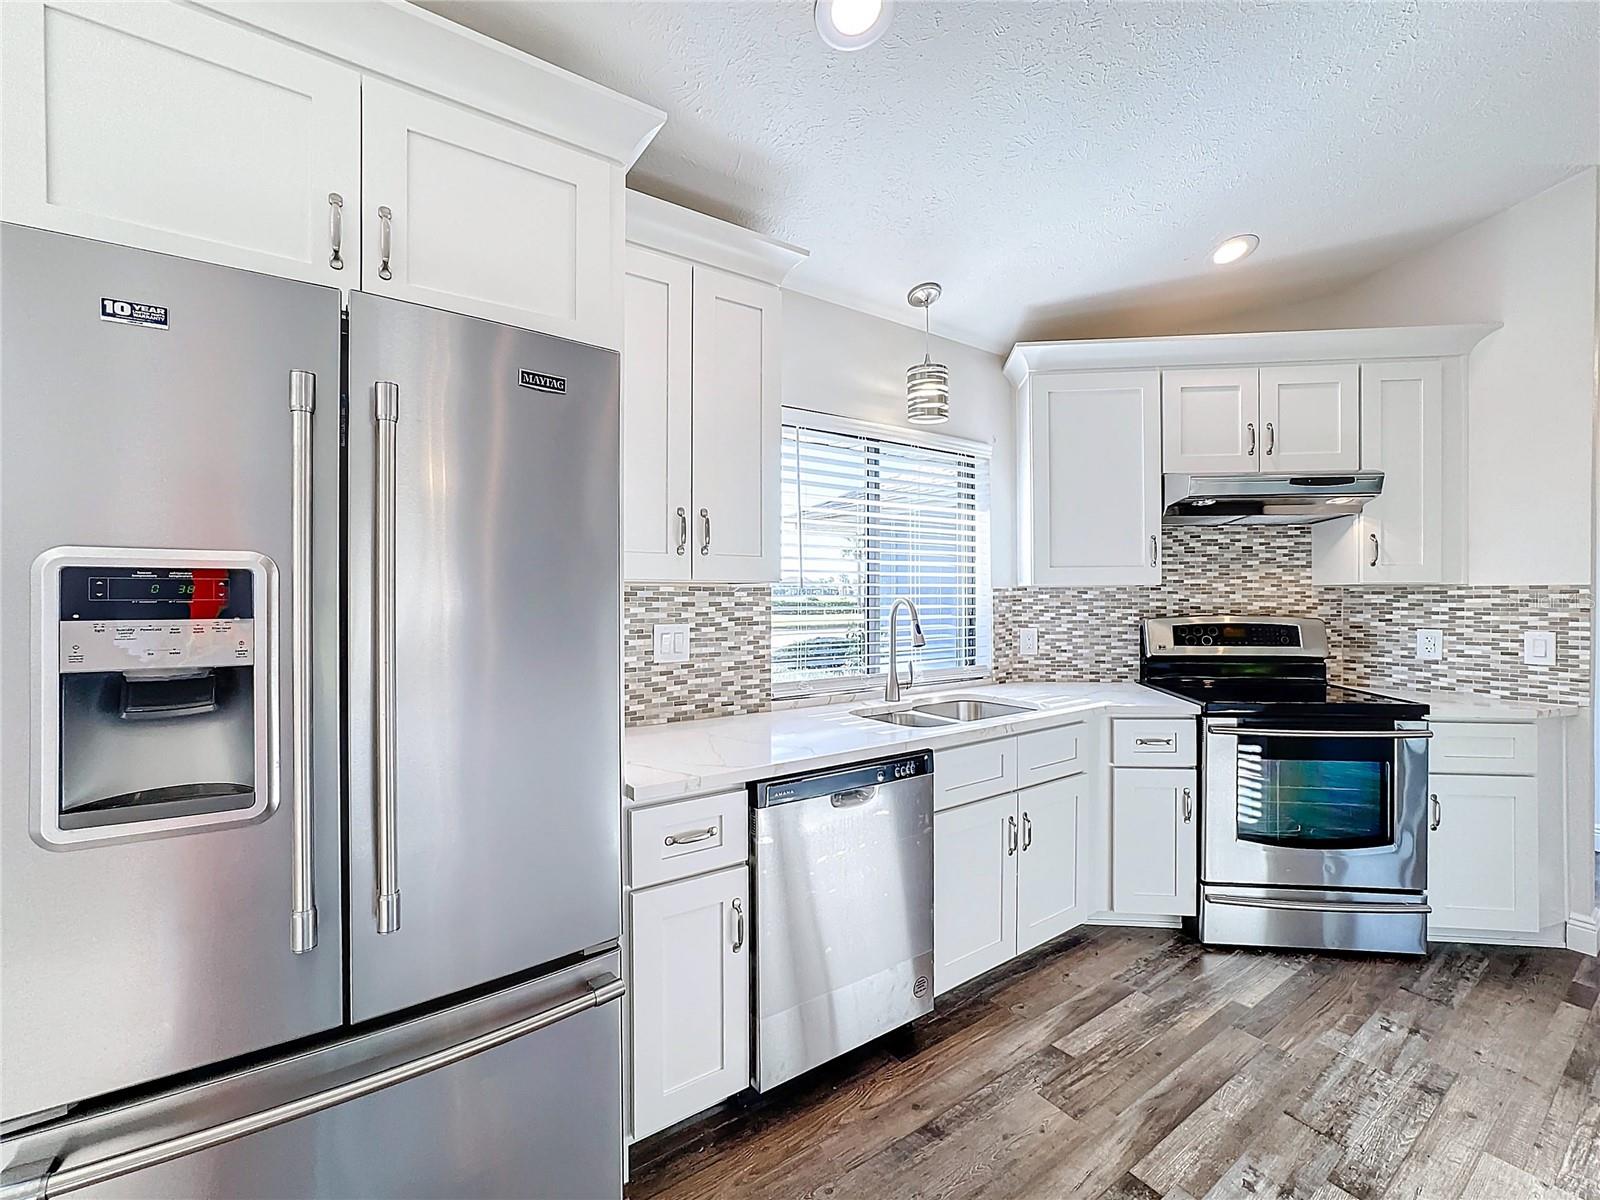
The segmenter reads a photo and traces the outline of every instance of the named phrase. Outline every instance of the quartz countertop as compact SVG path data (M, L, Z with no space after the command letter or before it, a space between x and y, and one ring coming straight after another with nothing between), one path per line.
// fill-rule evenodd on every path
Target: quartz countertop
M901 707L941 697L979 697L1037 706L1027 713L935 728L903 727L855 715L855 710L884 708L881 698L777 709L769 712L628 728L623 741L627 800L635 806L742 786L754 781L843 765L904 751L946 748L1070 722L1100 710L1124 717L1193 717L1199 713L1198 705L1134 683L1069 682L1065 683L958 686L924 694L905 693Z
M1507 700L1469 692L1407 689L1383 685L1362 688L1384 696L1430 706L1430 720L1451 721L1521 721L1572 716L1582 711L1579 706L1545 702Z

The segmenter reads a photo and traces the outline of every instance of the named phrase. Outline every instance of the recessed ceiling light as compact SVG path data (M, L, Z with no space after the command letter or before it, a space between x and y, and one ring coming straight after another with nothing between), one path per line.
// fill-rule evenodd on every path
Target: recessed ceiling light
M1259 238L1253 234L1239 234L1225 240L1213 251L1212 260L1215 265L1226 265L1239 261L1251 254L1259 246Z
M893 0L815 0L814 18L818 34L827 45L842 51L855 51L870 45L881 37L889 25Z

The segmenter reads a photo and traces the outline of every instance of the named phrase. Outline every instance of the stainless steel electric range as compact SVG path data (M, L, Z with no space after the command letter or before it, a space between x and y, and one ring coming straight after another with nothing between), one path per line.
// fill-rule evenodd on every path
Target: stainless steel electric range
M1201 705L1201 896L1192 931L1206 943L1423 954L1426 950L1428 789L1428 708L1329 683L1326 632L1322 621L1305 618L1188 617L1144 621L1140 681Z

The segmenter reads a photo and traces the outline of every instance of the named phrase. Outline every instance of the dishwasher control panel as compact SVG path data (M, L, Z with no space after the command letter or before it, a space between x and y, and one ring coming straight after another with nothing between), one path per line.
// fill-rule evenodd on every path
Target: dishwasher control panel
M885 760L787 779L774 780L753 785L753 803L758 809L805 799L867 788L933 774L932 753L924 751Z

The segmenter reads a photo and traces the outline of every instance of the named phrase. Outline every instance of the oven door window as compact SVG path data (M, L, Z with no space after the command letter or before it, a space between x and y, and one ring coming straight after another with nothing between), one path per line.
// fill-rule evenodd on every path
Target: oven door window
M1238 738L1237 781L1237 837L1243 841L1290 848L1331 849L1373 848L1389 845L1393 839L1393 790L1395 742L1379 739L1249 736Z

